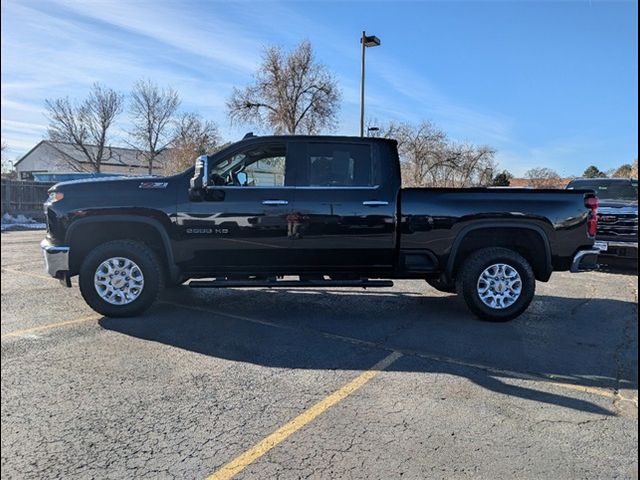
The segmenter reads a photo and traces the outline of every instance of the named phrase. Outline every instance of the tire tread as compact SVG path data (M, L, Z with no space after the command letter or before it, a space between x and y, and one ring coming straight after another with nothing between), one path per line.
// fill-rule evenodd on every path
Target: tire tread
M535 294L535 275L531 266L525 258L514 250L502 247L489 247L480 249L470 254L465 260L459 271L456 280L456 288L458 292L464 299L469 309L482 320L497 322L504 322L509 321L519 316L527 309ZM521 295L514 305L503 310L492 309L482 303L477 294L476 284L478 275L486 266L501 261L507 263L519 270L523 285Z
M87 304L97 312L108 317L127 317L139 315L150 307L159 297L164 287L164 276L162 267L155 253L142 243L134 240L113 240L99 245L90 251L82 263L80 270L80 278L79 283L81 294ZM110 255L114 256L119 255L124 257L128 255L136 257L144 265L139 265L145 277L145 285L142 295L131 304L119 306L110 304L101 299L95 290L93 279L97 262L103 261L105 257Z

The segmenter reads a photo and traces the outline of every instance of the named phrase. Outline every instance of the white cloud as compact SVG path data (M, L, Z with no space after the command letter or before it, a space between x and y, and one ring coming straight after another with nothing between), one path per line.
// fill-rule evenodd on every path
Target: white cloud
M14 129L26 132L31 133L39 134L45 131L47 127L43 124L32 123L19 121L15 121L2 119L1 122L2 127L8 130Z
M497 142L506 143L511 141L512 131L512 121L504 115L481 111L460 104L446 95L426 78L385 56L370 69L393 88L390 93L397 93L411 101L422 110L424 119L432 120L446 131L461 140L471 140L476 142L485 143ZM401 101L397 95L389 95L387 100L398 105Z
M219 63L229 68L242 72L250 72L255 66L257 58L253 53L256 42L252 35L238 24L231 24L209 14L205 19L189 13L188 9L175 8L178 4L164 5L158 2L119 2L111 0L98 0L90 2L81 2L60 0L56 2L68 9L100 22L108 23L115 27L148 37L158 42Z
M577 175L582 172L573 170L574 161L577 156L583 158L584 169L587 165L594 164L606 168L601 158L593 158L593 152L597 151L607 143L603 140L589 139L577 137L559 138L536 145L531 146L519 144L515 144L512 148L508 148L497 153L497 159L502 167L508 169L514 174L521 177L528 169L539 167L547 167L556 170L561 176L566 177Z

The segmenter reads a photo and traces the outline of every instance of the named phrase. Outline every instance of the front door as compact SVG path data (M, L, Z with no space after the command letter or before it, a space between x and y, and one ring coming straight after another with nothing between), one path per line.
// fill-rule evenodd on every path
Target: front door
M290 262L291 233L287 225L294 199L294 189L288 187L288 176L286 143L276 143L250 145L221 158L212 157L208 175L209 185L202 199L190 202L188 212L181 220L182 238L190 245L186 250L193 252L189 270L215 271L219 266L221 271L259 272L268 266L275 265L285 268Z

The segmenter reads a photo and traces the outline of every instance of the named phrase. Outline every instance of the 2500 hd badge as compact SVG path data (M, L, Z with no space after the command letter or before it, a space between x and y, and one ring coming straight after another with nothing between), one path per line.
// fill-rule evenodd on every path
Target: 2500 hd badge
M216 229L208 228L187 228L186 231L187 234L227 234L229 233L229 229L225 228L214 228Z

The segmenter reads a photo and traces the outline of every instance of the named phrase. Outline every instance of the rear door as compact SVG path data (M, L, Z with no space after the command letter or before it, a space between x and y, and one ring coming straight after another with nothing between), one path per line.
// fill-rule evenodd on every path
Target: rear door
M325 270L354 271L376 267L385 270L391 268L393 263L395 242L395 203L396 190L384 185L381 153L377 144L364 142L320 141L294 141L289 144L289 153L295 168L296 197L293 211L290 215L288 223L289 235L292 240L292 261L297 265L314 270Z

